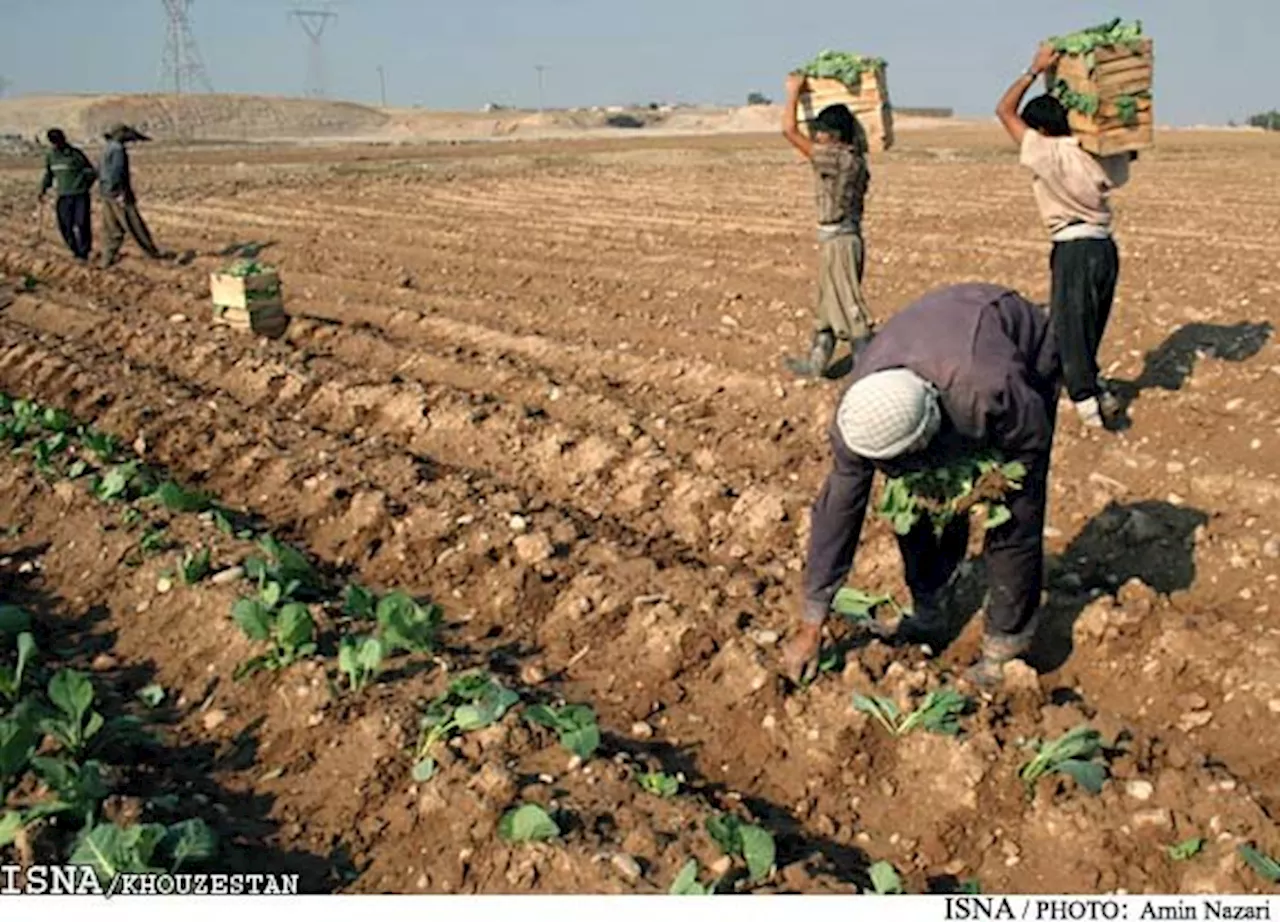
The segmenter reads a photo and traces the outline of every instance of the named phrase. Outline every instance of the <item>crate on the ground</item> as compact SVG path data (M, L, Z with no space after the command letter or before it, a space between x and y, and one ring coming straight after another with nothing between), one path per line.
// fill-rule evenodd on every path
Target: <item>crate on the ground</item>
M798 105L797 117L803 131L809 133L808 123L829 105L843 104L852 111L864 131L867 150L880 152L889 150L894 142L893 114L888 92L886 66L881 66L861 72L859 86L852 87L837 79L822 77L808 77L806 92L801 94Z
M1098 156L1106 156L1149 149L1154 142L1153 76L1154 72L1154 47L1150 37L1132 43L1098 48L1086 53L1064 54L1047 75L1048 84L1068 108L1070 125L1082 148Z
M277 271L265 268L247 275L233 270L212 273L210 282L214 322L270 337L282 336L289 321L283 305L282 288Z

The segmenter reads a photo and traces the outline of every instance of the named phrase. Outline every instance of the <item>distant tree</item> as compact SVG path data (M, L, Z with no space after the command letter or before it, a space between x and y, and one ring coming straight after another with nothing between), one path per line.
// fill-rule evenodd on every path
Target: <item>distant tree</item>
M772 104L772 100L761 93L754 91L747 94L747 106L767 106Z
M1272 111L1251 116L1248 120L1248 124L1252 127L1273 131L1280 131L1280 111L1272 110Z

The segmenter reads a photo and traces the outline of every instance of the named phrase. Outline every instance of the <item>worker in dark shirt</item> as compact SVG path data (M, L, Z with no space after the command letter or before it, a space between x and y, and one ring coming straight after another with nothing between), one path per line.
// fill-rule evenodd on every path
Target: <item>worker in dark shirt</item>
M166 256L156 245L146 224L137 208L136 198L131 182L129 159L126 147L128 143L151 140L147 136L127 125L115 125L104 134L108 144L104 148L100 168L100 185L104 209L104 233L106 237L106 246L103 258L103 267L109 267L116 262L127 231L146 254L155 260Z
M1008 461L1021 461L1027 470L1022 489L1005 498L1012 520L986 532L985 555L989 586L982 656L967 676L981 687L999 684L1005 663L1028 651L1041 592L1047 478L1062 368L1046 311L1006 288L984 284L966 284L934 290L887 322L859 359L854 379L840 400L830 432L835 464L813 508L802 625L785 650L786 668L796 680L810 674L819 652L822 627L835 595L850 573L877 469L895 477L909 470L940 466L974 450L995 449ZM967 548L968 517L959 517L937 537L927 515L909 534L899 538L907 585L913 597L912 615L900 621L895 639L937 647L948 638L951 625L943 600Z
M50 188L55 189L57 195L56 212L59 231L77 261L87 262L92 249L92 232L90 190L97 177L94 167L81 150L69 144L62 130L55 128L48 131L47 138L52 148L47 154L39 199L42 204Z

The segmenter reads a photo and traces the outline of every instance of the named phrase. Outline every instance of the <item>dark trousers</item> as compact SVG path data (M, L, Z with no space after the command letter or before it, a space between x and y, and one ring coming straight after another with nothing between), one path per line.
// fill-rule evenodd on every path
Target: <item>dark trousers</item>
M103 197L103 229L106 240L103 261L107 264L114 262L124 241L126 232L130 234L141 249L150 257L158 259L161 255L135 203L131 200Z
M88 259L92 248L91 202L89 193L85 193L62 195L58 197L56 204L57 223L61 234L71 252L79 259Z
M1048 459L1047 453L1029 464L1023 488L1006 499L1013 519L985 534L984 553L988 584L985 630L989 634L1009 636L1020 634L1026 629L1039 606L1043 576L1043 534L1046 514ZM914 596L929 595L943 588L965 557L969 533L969 521L967 516L952 520L939 536L935 536L932 522L925 516L909 534L898 538L908 587Z
M1064 381L1071 401L1082 401L1099 395L1097 354L1109 319L1119 273L1119 255L1113 238L1079 240L1055 243L1051 255L1052 288L1051 315L1062 361Z

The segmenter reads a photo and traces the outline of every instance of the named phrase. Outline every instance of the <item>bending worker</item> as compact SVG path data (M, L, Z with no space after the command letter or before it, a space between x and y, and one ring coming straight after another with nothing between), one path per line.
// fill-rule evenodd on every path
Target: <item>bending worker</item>
M986 533L985 554L989 585L982 656L967 677L987 688L1000 683L1004 664L1029 650L1041 591L1047 480L1060 378L1060 362L1047 313L1012 290L989 284L965 284L934 290L886 322L857 361L852 382L838 404L831 431L834 465L814 506L804 586L802 625L784 650L788 672L798 681L816 665L824 621L852 566L877 470L896 476L908 470L935 467L976 450L995 449L1007 461L1021 461L1028 471L1021 489L1005 499L1013 518ZM910 534L898 539L914 613L900 622L894 640L942 648L953 634L944 598L967 548L968 517L957 517L939 538L925 515Z

